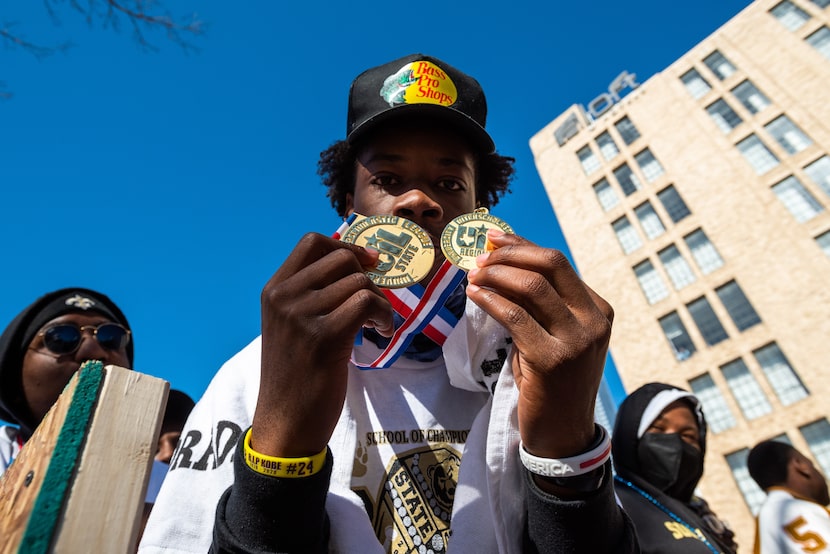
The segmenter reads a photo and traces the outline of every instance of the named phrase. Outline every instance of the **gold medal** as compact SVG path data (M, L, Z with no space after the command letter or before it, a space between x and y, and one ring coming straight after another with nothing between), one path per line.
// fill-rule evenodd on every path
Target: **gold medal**
M434 260L434 246L429 236L420 226L409 220L391 215L379 215L367 217L359 216L344 233L341 240L348 243L377 250L380 254L377 266L367 270L368 277L380 288L403 288L418 282L428 275L432 268Z
M457 217L447 225L441 236L441 248L447 260L456 266L467 271L476 267L475 261L476 257L492 249L486 237L488 229L498 229L506 233L513 234L512 228L504 221L490 214L486 208L478 208L473 212Z

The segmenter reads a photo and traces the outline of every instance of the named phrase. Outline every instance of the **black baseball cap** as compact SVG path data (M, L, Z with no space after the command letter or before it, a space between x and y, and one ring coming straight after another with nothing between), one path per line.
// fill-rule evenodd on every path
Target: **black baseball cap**
M367 70L359 75L352 83L349 98L347 122L347 140L353 144L380 124L402 116L427 116L445 121L471 140L474 146L485 153L495 152L495 144L485 129L487 109L484 93L478 81L441 60L421 54L412 54Z

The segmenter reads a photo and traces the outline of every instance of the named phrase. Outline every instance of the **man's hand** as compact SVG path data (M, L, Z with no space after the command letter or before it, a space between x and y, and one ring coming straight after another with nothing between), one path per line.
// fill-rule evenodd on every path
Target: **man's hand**
M540 247L518 236L491 230L487 237L497 249L478 258L478 268L469 272L467 296L510 331L515 346L511 363L519 394L518 415L520 432L525 448L534 455L547 458L561 458L579 454L588 448L594 436L594 405L605 362L613 317L612 307L583 283L564 255L559 251Z
M283 457L309 456L318 453L327 445L341 412L347 388L347 369L355 336L363 326L371 326L385 336L391 336L393 329L392 306L366 274L364 268L375 266L379 253L310 232L303 237L281 267L264 287L261 298L262 338L262 358L260 390L252 426L252 447L261 453Z

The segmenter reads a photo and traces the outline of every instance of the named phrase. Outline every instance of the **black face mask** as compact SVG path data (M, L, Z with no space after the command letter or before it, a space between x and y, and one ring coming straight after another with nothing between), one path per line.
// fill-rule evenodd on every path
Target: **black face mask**
M703 455L699 450L684 441L678 433L646 433L641 439L638 445L638 458L640 465L640 475L651 484L668 495L684 502L688 502L691 498L695 488L703 474Z

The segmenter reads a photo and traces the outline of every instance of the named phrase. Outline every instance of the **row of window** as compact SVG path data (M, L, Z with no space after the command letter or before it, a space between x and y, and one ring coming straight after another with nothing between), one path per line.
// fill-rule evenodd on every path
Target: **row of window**
M753 358L782 406L788 406L808 396L809 392L792 366L777 344L773 342L752 352ZM744 419L750 421L772 412L772 405L744 359L740 357L722 365L719 369L729 391L739 408ZM730 408L721 390L708 372L689 381L691 389L702 403L710 430L716 434L737 426L737 418Z
M649 240L659 237L665 232L666 227L648 199L633 209L642 231ZM687 206L673 185L670 185L657 193L657 197L665 213L673 223L677 223L691 214ZM629 221L628 216L624 215L612 222L612 227L624 253L628 254L640 248L643 244L641 236ZM606 190L601 191L597 189L597 195L601 202L607 201L610 196Z
M610 161L620 154L620 150L609 131L605 131L595 138L596 144L605 161ZM630 145L641 136L638 130L627 116L626 116L614 123L614 127L617 133L624 144ZM586 174L589 175L602 167L599 160L590 144L577 151L577 156Z
M676 245L671 244L657 253L660 264L671 282L674 289L678 291L695 282L697 278L691 266ZM706 275L723 266L724 262L718 251L710 241L701 228L683 237L685 243L701 274ZM649 304L654 304L669 296L669 291L662 276L658 273L652 260L647 258L633 267L634 273Z
M736 281L732 280L715 289L715 293L737 329L742 332L762 321ZM703 295L684 305L706 346L713 346L729 338L728 334L714 310L707 296ZM697 347L688 332L677 310L665 315L658 320L666 338L678 361L683 361L689 358L697 351Z
M791 175L772 186L773 192L796 220L800 223L810 220L824 210L823 206L801 181L795 175ZM830 157L825 155L803 168L804 173L810 182L814 183L823 193L830 197Z
M786 115L782 114L763 125L765 131L786 153L791 155L802 151L813 143L812 139L805 133ZM777 166L780 160L754 132L736 144L737 148L757 174L761 175ZM751 115L757 114L770 105L770 100L747 78L730 91L735 98ZM706 106L706 110L718 128L725 133L729 133L743 122L743 118L734 109L725 98L719 98ZM700 98L711 90L711 84L694 68L681 75L681 80L694 98ZM703 60L717 77L723 79L733 74L736 70L735 66L719 52L715 51Z
M747 466L747 459L750 449L744 448L725 456L734 478L752 514L756 515L766 496L750 476ZM801 434L822 471L826 475L830 475L830 422L823 418L798 428ZM792 444L788 436L783 434L770 439Z
M764 128L786 153L792 155L804 150L814 142L785 115L781 115L765 125ZM740 141L735 146L758 175L762 175L778 165L780 160L754 132Z
M793 32L797 31L803 27L811 18L810 14L790 0L784 0L775 6L770 10L770 14L789 30ZM805 41L825 57L830 59L830 28L823 26L805 38ZM830 0L811 0L812 3L822 8L824 8L830 5Z

